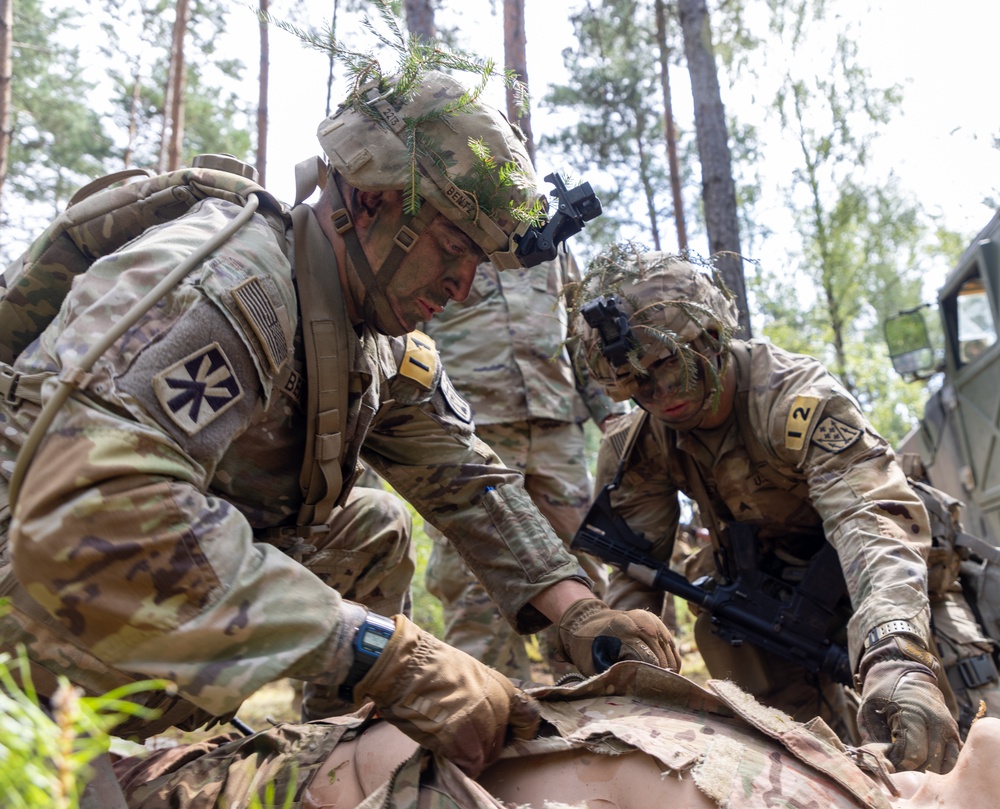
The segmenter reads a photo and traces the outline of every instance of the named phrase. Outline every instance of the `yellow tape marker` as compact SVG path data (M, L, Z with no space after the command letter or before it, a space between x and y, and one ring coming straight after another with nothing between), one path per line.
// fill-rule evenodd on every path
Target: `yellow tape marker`
M785 444L787 449L794 451L800 450L804 446L810 426L816 414L820 410L818 406L822 400L815 396L796 396L786 421Z

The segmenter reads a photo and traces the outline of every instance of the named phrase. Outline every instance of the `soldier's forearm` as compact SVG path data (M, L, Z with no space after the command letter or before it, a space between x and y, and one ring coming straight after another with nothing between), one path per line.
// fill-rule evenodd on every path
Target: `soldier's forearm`
M581 581L573 579L567 579L558 582L544 590L528 602L537 609L556 625L567 609L574 603L582 599L594 598L594 593L585 585Z

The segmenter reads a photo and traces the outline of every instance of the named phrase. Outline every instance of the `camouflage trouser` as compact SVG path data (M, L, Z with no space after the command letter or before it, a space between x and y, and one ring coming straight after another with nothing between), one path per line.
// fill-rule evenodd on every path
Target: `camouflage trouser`
M477 435L493 449L507 466L523 472L527 493L567 546L585 516L591 498L592 484L585 457L585 447L582 426L572 423L543 420L476 426ZM445 640L511 677L531 680L531 668L523 637L517 635L502 617L485 591L455 550L439 532L427 525L428 534L435 542L426 572L427 590L442 601L446 625ZM550 627L538 635L542 655L555 677L575 670L571 665L554 660L557 641L554 628ZM603 594L607 579L605 566L589 555L577 554L580 564L595 583L598 594Z
M356 488L329 520L330 532L309 537L310 548L300 547L293 555L347 599L363 603L374 611L387 615L410 610L410 585L415 565L409 513L399 499L385 491ZM6 526L0 536L0 597L8 596L12 600L8 612L0 618L0 650L16 655L19 644L26 648L36 689L44 696L53 693L58 675L63 675L92 695L99 695L138 678L108 665L76 642L72 636L21 589L4 557ZM147 738L175 725L192 729L213 718L183 698L157 692L141 699L162 712L160 718L152 722L129 720L115 731L117 735ZM343 712L344 702L337 700L330 689L306 686L306 700L314 706L310 713Z
M995 643L983 635L957 582L949 591L932 596L931 603L933 636L946 677L941 689L958 723L962 738L966 737L982 701L989 716L1000 716L1000 686L993 654Z
M261 800L272 790L272 800L265 801L266 806L283 806L290 793L295 796L291 805L298 807L305 787L341 741L357 732L363 721L360 713L355 717L340 717L327 722L298 725L286 723L246 738L235 734L217 736L199 743L159 750L146 757L121 760L113 766L129 806L144 809L164 809L181 806L191 809L205 809L250 807L254 798Z

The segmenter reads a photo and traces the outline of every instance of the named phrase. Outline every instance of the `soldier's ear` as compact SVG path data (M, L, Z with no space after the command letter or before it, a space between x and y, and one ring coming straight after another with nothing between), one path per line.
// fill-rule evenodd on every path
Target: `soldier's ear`
M352 195L352 215L355 225L363 230L380 223L392 222L401 215L403 198L402 192L393 190L381 191L371 191L355 189Z
M367 224L376 217L377 213L383 204L383 192L379 191L370 191L355 189L352 202L354 203L353 210L355 221L362 224Z

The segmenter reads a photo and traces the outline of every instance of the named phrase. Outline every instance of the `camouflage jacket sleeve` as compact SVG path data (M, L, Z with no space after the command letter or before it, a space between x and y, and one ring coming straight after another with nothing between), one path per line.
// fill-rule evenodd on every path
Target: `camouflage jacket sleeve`
M129 672L175 681L182 695L215 715L231 710L262 684L286 674L318 676L335 664L326 656L335 645L341 604L339 596L304 568L270 546L255 543L247 519L228 502L209 493L215 471L227 448L268 410L279 370L291 348L296 311L288 264L265 220L255 217L165 297L99 359L89 384L60 410L27 475L11 532L16 574L31 596L61 622L74 639L108 663ZM51 369L70 368L97 339L186 255L235 216L237 207L210 199L179 220L153 229L95 265L74 287L58 318L44 333L32 363ZM51 397L54 381L49 380L42 395Z
M821 364L810 358L792 354L760 343L754 346L749 416L780 465L807 480L810 502L821 517L825 535L838 552L854 611L849 627L849 651L856 668L866 634L874 627L896 618L915 623L930 647L926 555L931 545L927 513L920 499L910 488L889 444L873 428L854 401Z
M391 341L394 356L381 361L388 375L388 393L363 446L362 457L430 522L449 538L494 600L504 617L521 633L532 633L549 623L528 601L548 587L567 578L588 579L528 496L520 473L505 467L493 451L474 434L470 408L453 387L440 362L425 357L420 364L431 369L420 381L395 372L395 368L408 365L400 359L401 341Z

